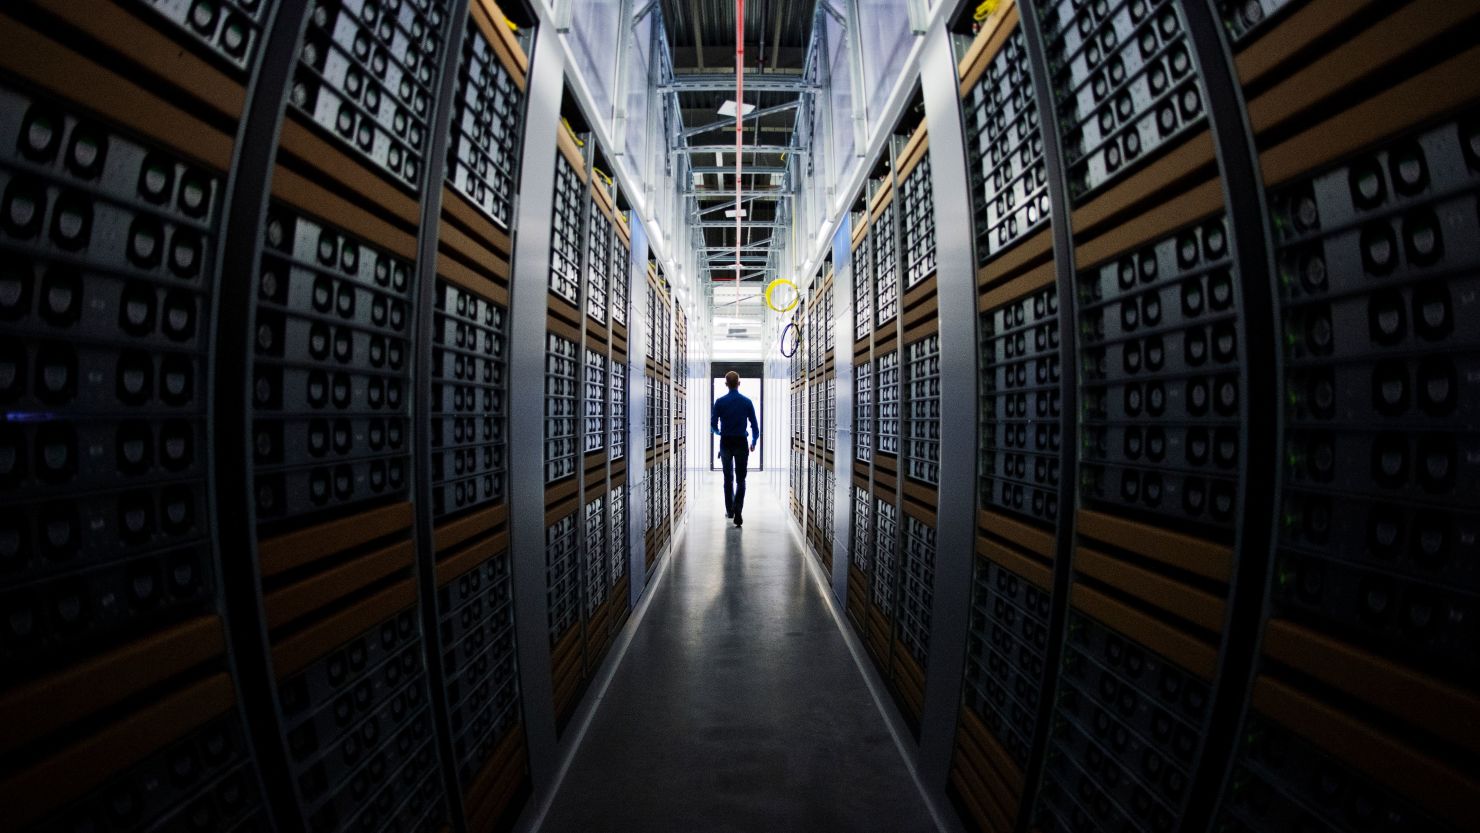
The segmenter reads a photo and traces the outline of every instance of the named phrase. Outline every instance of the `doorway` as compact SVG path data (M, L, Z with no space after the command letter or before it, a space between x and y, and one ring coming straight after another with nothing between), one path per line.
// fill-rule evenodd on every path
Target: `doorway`
M727 372L733 370L740 376L740 393L751 399L754 404L759 424L764 414L764 365L760 362L714 362L711 366L711 403L728 392L724 378ZM761 439L755 451L749 455L748 471L763 471L764 445L768 433L766 426L761 424ZM710 471L719 471L721 467L718 457L719 449L719 437L712 432L712 420L706 417L706 428L710 439L709 466Z

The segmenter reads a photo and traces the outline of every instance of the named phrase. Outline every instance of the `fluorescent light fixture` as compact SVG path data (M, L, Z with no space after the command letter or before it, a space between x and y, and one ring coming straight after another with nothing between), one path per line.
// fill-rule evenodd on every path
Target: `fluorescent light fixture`
M724 212L724 214L727 218L734 219L738 217L743 218L747 216L747 212L745 208L739 209L731 209Z
M737 113L735 100L727 100L718 108L718 113L723 116L735 117ZM756 105L752 104L743 104L741 112L747 115L754 110Z

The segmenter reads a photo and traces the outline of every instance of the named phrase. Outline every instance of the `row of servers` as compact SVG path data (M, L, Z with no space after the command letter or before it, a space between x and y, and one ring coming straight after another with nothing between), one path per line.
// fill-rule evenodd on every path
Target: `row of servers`
M836 438L835 379L832 276L830 272L812 286L805 300L800 299L788 322L798 334L795 351L789 357L790 454L788 468L788 503L799 528L804 529L813 553L828 573L832 570L834 461Z
M924 703L925 671L929 662L939 478L940 385L935 216L932 194L929 134L918 107L911 109L857 199L857 209L850 230L848 259L853 290L852 343L854 420L853 447L847 456L850 548L846 610L903 712L907 724L918 736Z
M673 301L671 287L657 264L650 264L647 273L646 292L653 325L649 330L645 360L647 368L646 445L644 455L645 493L644 563L650 574L673 540L676 521L682 521L686 504L686 393L688 369L687 319L682 307Z
M652 359L654 323L684 316L671 300L643 305L628 209L590 133L560 129L553 171L522 184L534 15L487 0L322 0L310 4L228 0L216 3L119 2L8 4L0 18L0 384L0 607L4 612L0 693L0 830L487 830L511 826L531 792L529 701L516 622L516 577L545 576L554 703L532 710L566 721L631 608L629 497L630 402L656 372L672 379L673 331L660 330L662 362L646 367L628 354L629 316L642 316ZM544 314L544 382L513 373L516 224L522 197L553 189L549 251L520 267L548 287L518 299L521 320ZM543 551L514 551L511 536L535 519L512 517L512 462L523 458L544 471ZM543 385L543 437L513 437L514 387Z
M1429 2L1002 0L953 24L952 109L917 91L859 194L827 274L811 281L792 378L791 508L821 560L846 560L846 611L910 728L948 726L947 793L969 828L987 831L1459 831L1480 829L1480 722L1477 542L1480 459L1475 273L1480 253L1480 58L1471 35L1480 6ZM952 432L952 459L976 448L971 514L941 515L942 397L975 397L976 426ZM973 374L942 372L943 305L972 303ZM835 326L853 328L852 362L834 374L830 330L819 339L807 317L837 294ZM967 607L964 629L931 651L932 591ZM972 288L945 283L936 232L969 216L970 233L951 267ZM808 429L828 430L836 377L851 401L838 462ZM832 525L832 504L810 495L834 473L850 476L837 541L811 531ZM939 521L970 527L971 551L935 551ZM926 709L925 679L951 683L952 714ZM966 587L937 587L937 558L969 567ZM957 205L936 204L939 193L962 172L968 187ZM965 157L931 159L930 134ZM960 670L959 678L929 674L933 663Z

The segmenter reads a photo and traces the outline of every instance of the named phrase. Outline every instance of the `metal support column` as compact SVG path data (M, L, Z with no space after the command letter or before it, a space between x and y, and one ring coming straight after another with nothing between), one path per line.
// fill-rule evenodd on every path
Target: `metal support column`
M211 469L216 475L212 521L218 538L227 635L243 712L252 718L246 722L248 739L265 789L264 803L270 820L283 833L303 831L281 719L282 714L272 670L256 548L256 501L252 491L253 450L251 441L252 381L249 369L256 327L254 295L277 149L290 88L297 65L297 51L309 19L306 4L280 3L263 33L262 51L238 129L223 227L222 264L217 300L216 326L212 371Z
M1060 383L1061 411L1061 442L1057 528L1055 534L1053 587L1040 700L1016 826L1017 833L1030 833L1033 809L1042 777L1051 727L1057 679L1066 637L1077 503L1078 417L1077 374L1071 371L1072 363L1065 361ZM1065 170L1058 111L1050 84L1051 77L1035 0L1019 0L1020 20L1041 129L1050 204L1052 244L1060 309L1058 320L1061 356L1077 357L1077 332L1073 310L1076 272L1071 223L1071 204Z
M509 322L509 374L511 391L524 390L530 394L509 397L509 437L544 438L545 339L554 191L550 185L555 171L565 64L563 54L550 33L540 32L532 49L520 181L526 183L514 212L515 237ZM515 633L535 804L542 800L553 781L558 763L545 565L543 442L512 449L509 461L510 547L515 606Z
M851 215L845 215L833 237L832 256L834 277L832 286L834 315L831 325L834 329L834 427L836 438L834 445L832 516L833 541L831 589L841 608L846 610L848 569L851 561L850 535L853 515L851 492L854 459L852 451L854 406L853 325L854 308L851 248Z
M450 134L459 77L458 69L469 11L467 1L453 3L444 34L440 86L429 122L431 132L425 158L417 257L417 319L414 326L414 358L412 432L414 449L412 483L414 514L415 568L424 657L439 764L445 785L444 790L454 832L466 832L466 817L457 772L447 700L445 696L446 682L437 596L436 555L433 540L432 439L433 341L440 220Z
M1243 425L1240 466L1239 523L1218 674L1212 694L1208 733L1203 741L1199 768L1192 776L1183 824L1183 831L1211 830L1225 781L1230 775L1242 728L1245 703L1251 702L1253 675L1257 664L1276 534L1275 518L1281 503L1278 461L1283 445L1281 388L1284 361L1275 336L1280 332L1276 309L1277 292L1273 242L1260 165L1241 84L1224 36L1222 18L1209 0L1181 0L1195 65L1201 78L1228 212L1228 229L1240 292L1243 393L1240 418ZM1269 373L1250 374L1251 367Z
M933 790L943 791L948 780L959 713L974 562L975 488L951 488L946 484L975 484L977 453L977 354L974 228L966 219L973 216L956 63L944 16L937 18L925 36L920 62L920 83L929 131L930 184L935 215L940 379L940 450L935 562L929 652L918 761L921 781Z
M645 348L648 327L647 294L648 231L640 218L634 216L631 225L630 279L628 321L628 371L627 375L628 429L627 447L628 473L627 485L629 606L634 610L645 590L648 577L645 556L646 504L645 491L649 486L645 462L647 406Z

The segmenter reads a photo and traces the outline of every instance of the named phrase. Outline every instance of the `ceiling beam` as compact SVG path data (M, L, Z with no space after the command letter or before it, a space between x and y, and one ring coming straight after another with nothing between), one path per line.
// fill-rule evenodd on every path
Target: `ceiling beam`
M703 133L721 129L727 129L733 127L736 119L730 118L724 118L696 127L684 129L681 134L685 139ZM751 121L770 115L783 112L797 108L800 104L800 100L754 110L742 117L742 121Z
M744 168L742 175L786 174L790 168L786 166L756 166L752 165ZM694 174L734 174L736 169L732 166L690 166L689 171Z
M759 240L755 240L741 246L741 250L769 251L770 243L772 242L771 238L763 238ZM698 249L699 252L704 253L724 252L731 253L735 251L735 246L706 246Z
M703 216L729 210L734 210L735 204L733 199L702 208L698 211L699 216ZM740 204L742 207L755 201L757 198L753 196L741 199Z
M772 222L749 221L742 218L739 224L745 228L764 228L781 229L788 227L780 223ZM692 227L701 228L733 229L736 225L735 221L714 221L694 223Z
M701 26L695 25L694 30L695 43L697 50L697 63L700 70L705 70L706 66ZM690 7L690 12L696 21L699 19L699 0L691 0Z
M724 198L733 201L735 194L734 189L712 188L702 189L692 188L681 192L683 196L704 200ZM774 199L789 198L795 195L791 191L780 188L743 188L740 192L740 197L750 197L762 199Z
M741 149L742 153L770 153L781 154L788 153L800 155L806 154L807 150L788 145L772 144L743 145ZM736 147L732 145L707 144L709 145L687 145L675 148L675 152L688 153L719 153L732 154L736 152Z
M676 75L669 82L659 85L660 92L717 92L732 91L737 87L734 72L723 73L707 73ZM798 75L779 76L767 73L756 75L747 73L744 82L745 90L751 92L805 92L819 90L821 86Z

